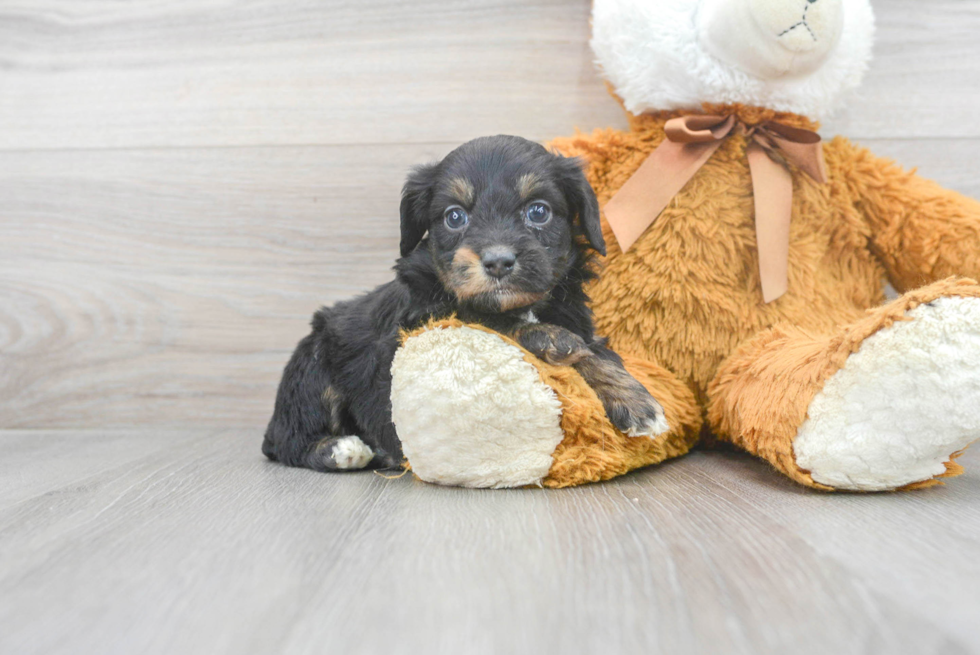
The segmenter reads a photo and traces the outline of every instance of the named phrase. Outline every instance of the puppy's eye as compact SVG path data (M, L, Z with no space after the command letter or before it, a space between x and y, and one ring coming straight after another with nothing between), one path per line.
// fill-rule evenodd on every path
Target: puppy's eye
M460 230L468 224L468 215L464 209L458 206L450 206L444 213L444 220L446 227L452 230Z
M534 227L539 227L544 225L549 222L552 216L552 211L549 205L543 201L536 201L529 204L525 209L525 221L530 225Z

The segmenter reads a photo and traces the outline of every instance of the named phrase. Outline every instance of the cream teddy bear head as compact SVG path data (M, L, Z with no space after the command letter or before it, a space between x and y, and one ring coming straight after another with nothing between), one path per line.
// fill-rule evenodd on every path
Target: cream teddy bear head
M819 120L837 108L843 94L859 84L870 59L875 22L869 0L594 0L592 46L601 69L631 114L649 111L700 108L703 103L722 104L738 103L797 113Z

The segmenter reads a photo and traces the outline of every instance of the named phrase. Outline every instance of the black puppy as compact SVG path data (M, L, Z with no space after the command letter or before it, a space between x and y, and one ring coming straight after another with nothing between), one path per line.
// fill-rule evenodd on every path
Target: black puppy
M391 366L401 330L415 328L428 320L456 314L461 320L480 323L514 337L525 349L554 364L574 366L596 392L615 427L633 436L653 435L667 429L660 404L623 368L620 358L595 337L583 284L595 277L591 248L605 254L597 200L577 161L552 154L539 145L516 136L482 137L460 146L438 163L417 168L404 185L401 204L401 257L395 265L396 279L360 297L318 310L312 319L312 333L301 341L285 369L263 445L264 455L288 465L326 470L397 467L403 459L390 410Z

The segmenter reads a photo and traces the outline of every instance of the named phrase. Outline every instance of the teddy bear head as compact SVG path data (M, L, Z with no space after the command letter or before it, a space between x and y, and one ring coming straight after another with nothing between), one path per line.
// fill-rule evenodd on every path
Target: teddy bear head
M698 109L705 104L741 104L800 114L819 120L838 107L844 93L858 85L869 63L875 22L869 0L595 0L593 7L593 34L591 43L601 69L628 111L636 115L650 111Z

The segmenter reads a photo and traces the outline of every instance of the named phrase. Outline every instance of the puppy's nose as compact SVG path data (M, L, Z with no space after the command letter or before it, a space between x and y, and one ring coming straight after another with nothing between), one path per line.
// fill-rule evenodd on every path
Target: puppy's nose
M484 268L488 275L500 279L511 273L516 263L516 257L512 250L505 248L492 248L483 252L481 259Z

